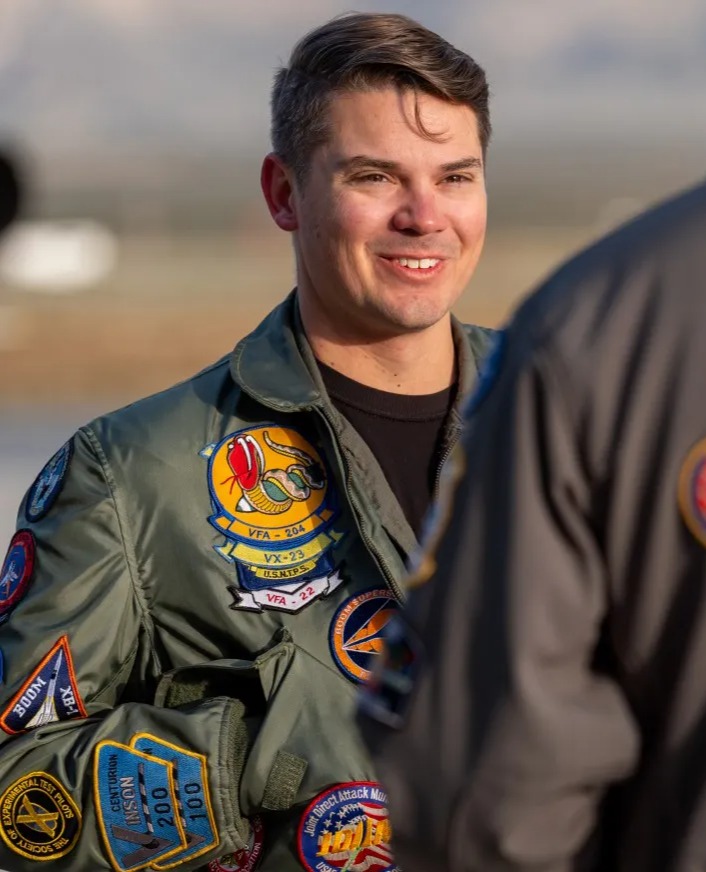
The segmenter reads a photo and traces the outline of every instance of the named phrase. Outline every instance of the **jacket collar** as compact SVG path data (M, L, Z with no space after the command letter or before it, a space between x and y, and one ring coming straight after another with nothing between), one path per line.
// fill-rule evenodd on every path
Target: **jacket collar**
M237 344L231 356L230 369L232 377L240 387L259 402L271 409L290 412L302 410L327 403L328 400L313 352L306 338L300 317L295 288L285 300L269 313L256 329ZM476 381L479 363L469 331L479 328L468 328L452 316L452 327L459 369L459 398L467 396Z

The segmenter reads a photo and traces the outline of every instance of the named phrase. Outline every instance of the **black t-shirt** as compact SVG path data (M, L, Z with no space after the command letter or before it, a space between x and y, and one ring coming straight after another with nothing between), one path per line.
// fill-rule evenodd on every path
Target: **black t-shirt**
M455 394L455 386L430 395L402 395L375 389L351 379L318 361L324 383L334 405L350 422L374 454L412 529L419 536L424 515L430 503L436 478L444 423Z

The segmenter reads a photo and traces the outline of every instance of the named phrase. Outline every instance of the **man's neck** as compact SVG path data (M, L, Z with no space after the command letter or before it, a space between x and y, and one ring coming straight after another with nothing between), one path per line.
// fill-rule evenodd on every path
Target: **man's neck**
M456 379L455 353L450 318L420 332L374 341L357 341L349 338L343 343L307 330L307 337L317 359L333 369L356 381L382 391L411 395L423 395L435 393L449 387Z

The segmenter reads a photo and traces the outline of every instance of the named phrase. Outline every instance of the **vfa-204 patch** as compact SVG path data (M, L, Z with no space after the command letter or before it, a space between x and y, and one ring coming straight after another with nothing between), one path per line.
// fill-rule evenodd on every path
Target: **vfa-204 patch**
M399 867L395 864L390 847L391 829L388 816L386 792L375 782L349 782L334 786L318 795L306 809L301 819L298 831L298 849L301 862L309 872L399 872Z
M216 550L227 561L236 564L239 586L230 588L235 600L231 608L259 611L266 608L295 613L318 598L328 594L343 582L335 567L333 551L344 534L334 529L339 510L323 462L317 451L296 431L275 426L264 425L232 433L219 443L205 447L200 454L209 460L208 479L214 513L208 520L226 539Z
M73 440L69 440L58 450L41 471L30 488L25 505L25 516L28 522L36 522L42 519L50 510L60 493L73 453Z
M37 771L21 777L5 790L0 798L0 835L7 846L16 853L31 860L48 861L62 857L72 850L78 839L81 827L80 812L68 792L58 780L46 772Z
M208 865L208 872L254 872L261 854L264 842L264 829L262 820L256 815L250 820L251 830L247 847L214 860Z
M330 646L334 659L345 676L359 682L365 682L370 676L373 662L383 649L382 632L392 616L398 609L397 601L389 590L382 588L371 590L355 595L341 605L335 615L330 627Z
M693 446L687 455L680 472L678 488L678 500L683 519L690 531L702 545L706 547L706 438Z
M24 596L34 573L36 547L33 534L28 530L19 530L13 535L4 561L0 570L0 617L8 614Z
M68 636L62 636L26 680L0 716L0 727L9 734L15 734L59 721L87 716L77 685L69 644Z
M182 852L188 846L177 808L173 764L112 741L106 740L98 744L95 754L94 777L95 800L101 831L113 867L120 872L132 872L167 860Z
M187 845L184 850L163 863L153 863L154 869L169 869L179 865L184 861L196 858L217 845L219 841L211 801L207 778L207 761L205 756L187 750L147 733L136 734L131 740L130 746L141 752L173 764L173 773L176 804L176 812L180 819Z

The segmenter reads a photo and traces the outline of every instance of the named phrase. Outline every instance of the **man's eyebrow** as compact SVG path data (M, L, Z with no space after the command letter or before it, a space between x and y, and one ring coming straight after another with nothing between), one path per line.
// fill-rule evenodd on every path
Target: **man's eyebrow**
M400 170L400 164L394 161L381 159L366 155L356 155L350 158L342 158L336 162L336 171L343 171L352 172L364 169L374 169L387 172L395 172ZM440 170L445 173L450 173L466 169L482 169L483 164L480 158L474 156L470 156L465 158L441 165Z

